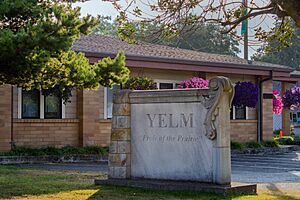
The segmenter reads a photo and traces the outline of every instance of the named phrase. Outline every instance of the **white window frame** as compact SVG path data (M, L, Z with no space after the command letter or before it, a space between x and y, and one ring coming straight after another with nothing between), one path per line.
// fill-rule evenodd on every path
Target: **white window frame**
M18 88L18 119L22 119L22 88ZM44 98L44 94L43 96L41 91L40 94L40 118L38 119L44 119L44 113L45 115L44 108L44 103L45 105ZM66 105L63 103L63 99L62 102L62 119L65 119L66 109Z
M104 108L103 111L104 109L104 114L103 118L105 119L109 119L107 117L107 92L108 88L106 87L104 87L104 103L103 104Z
M245 119L236 119L235 113L236 115L235 110L235 106L232 106L233 114L233 119L231 120L243 120ZM245 120L248 120L249 119L248 112L249 114L249 109L250 108L246 107L246 119Z
M249 109L250 108L246 107L246 119L236 119L235 113L236 115L235 110L235 106L232 105L233 113L233 119L231 120L248 120L249 118L248 114L249 112L248 108ZM234 82L233 87L235 87L235 83Z
M152 80L156 83L158 91L159 89L160 91L160 86L159 88L160 83L172 83L173 85L173 89L177 89L175 88L176 84L178 84L183 80L168 80L156 79Z
M103 119L110 119L112 118L108 118L107 115L108 115L107 106L108 105L107 98L108 89L110 89L108 87L104 87L104 96L103 94L104 98L104 100L103 107L104 105L103 113L104 117L103 115Z

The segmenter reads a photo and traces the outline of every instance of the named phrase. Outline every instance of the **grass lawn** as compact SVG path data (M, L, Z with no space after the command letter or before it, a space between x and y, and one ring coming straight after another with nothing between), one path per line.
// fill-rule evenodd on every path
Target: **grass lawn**
M261 190L258 195L244 196L220 196L213 194L203 193L181 192L154 191L148 190L127 188L123 187L94 186L93 182L95 178L103 175L95 173L83 173L60 171L52 171L29 169L22 169L12 166L0 166L0 199L48 199L110 199L114 200L119 199L139 199L143 200L158 199L170 199L174 200L179 199L216 200L223 199L230 199L239 200L243 199L250 200L254 199L265 200L279 200L288 199L293 200L300 199L300 191L292 194L293 196L284 192Z

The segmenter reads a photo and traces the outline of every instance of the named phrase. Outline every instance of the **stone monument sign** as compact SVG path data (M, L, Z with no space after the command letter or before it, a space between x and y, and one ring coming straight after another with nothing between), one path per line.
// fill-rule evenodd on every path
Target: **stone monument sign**
M133 184L129 184L128 180L170 181L181 182L189 181L230 186L231 182L230 130L230 107L234 92L232 84L230 80L224 77L217 77L210 80L208 89L189 89L167 90L137 91L130 91L126 90L117 92L114 96L111 143L109 157L109 178L105 183L117 183L113 180L125 180L124 185L138 186L138 182L130 182ZM104 183L100 181L99 184Z

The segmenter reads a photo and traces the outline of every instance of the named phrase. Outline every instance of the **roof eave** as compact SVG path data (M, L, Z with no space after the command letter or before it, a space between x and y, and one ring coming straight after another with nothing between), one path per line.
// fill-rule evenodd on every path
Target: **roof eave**
M154 57L143 56L131 55L126 55L126 59L129 60L145 61L156 62L164 62L168 63L187 64L192 65L207 66L229 68L249 69L253 70L253 67L255 67L255 70L264 70L273 71L286 72L290 73L294 70L293 69L287 68L279 68L267 66L263 66L250 64L249 65L243 64L226 63L218 62L211 62L197 61L178 59L174 59L158 57L154 58ZM114 53L109 53L89 52L82 52L88 57L98 57L99 59L105 57L113 57L117 55Z

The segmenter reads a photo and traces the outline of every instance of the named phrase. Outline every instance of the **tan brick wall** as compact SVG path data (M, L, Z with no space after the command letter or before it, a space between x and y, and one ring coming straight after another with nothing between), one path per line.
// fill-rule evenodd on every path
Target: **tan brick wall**
M67 102L65 106L65 118L68 119L76 119L77 117L77 92L78 91L74 90L72 91L72 95L69 100L71 101L69 102Z
M7 85L4 85L0 86L0 151L9 151L11 146L10 144L11 140L11 117L12 119L11 112L11 86Z
M110 143L111 127L111 120L104 120L104 88L100 86L99 90L93 91L73 91L71 99L71 103L67 103L66 107L66 119L61 121L51 122L44 120L32 122L15 119L15 127L14 134L17 145L36 146L43 146L56 145L60 146L67 145L81 146L90 145L97 145L106 146ZM187 79L197 75L209 79L219 74L189 72L164 70L144 69L131 68L131 76L147 76L154 79L179 81ZM239 121L231 122L232 138L239 140L255 140L256 136L257 122L254 120L257 119L256 113L256 109L249 109L248 116L250 120L244 121ZM273 110L268 108L273 105L266 101L265 112L271 118L266 118L264 131L270 132L271 128L266 126L272 125L272 114L268 113ZM249 80L255 82L255 76L246 76L226 74L233 82ZM17 118L17 88L15 88L13 92L14 110L13 112L14 118ZM10 105L7 109L0 105L0 109L7 110L8 108L10 113ZM70 122L66 121L68 119L74 119L75 121ZM4 105L7 100L6 98L0 100L4 101ZM7 97L11 96L3 93L3 96ZM270 84L265 88L270 90ZM6 129L0 128L0 133ZM0 137L5 137L8 135L2 134ZM8 139L5 144L9 147ZM6 116L5 119L9 119L11 118ZM10 142L10 133L9 135L9 140Z
M290 110L288 109L283 109L282 116L282 127L283 135L290 135L290 128L291 124L290 119ZM292 86L292 84L286 83L282 83L282 93L283 93Z
M35 148L51 146L59 147L68 146L66 145L75 146L79 146L79 120L73 119L14 119L14 141L17 146L25 146Z
M101 110L103 110L103 96L103 86L97 90L89 90L79 91L77 96L78 98L78 115L80 122L79 129L80 127L80 142L83 146L90 145L96 145L107 146L110 141L110 128L109 119L106 123L105 119L101 122L99 118Z
M271 99L263 99L263 140L271 140L273 137L273 110L272 112L273 104L273 100ZM272 94L273 89L273 85L271 80L263 83L263 93L267 93Z
M98 134L95 135L95 142L97 145L104 146L109 146L111 137L111 121L110 119L104 120L106 119L101 119L103 120L99 120L99 129Z
M230 127L231 125L231 140L234 141L240 142L253 141L257 141L257 120L231 120Z
M13 87L13 118L18 118L18 88L14 86Z

